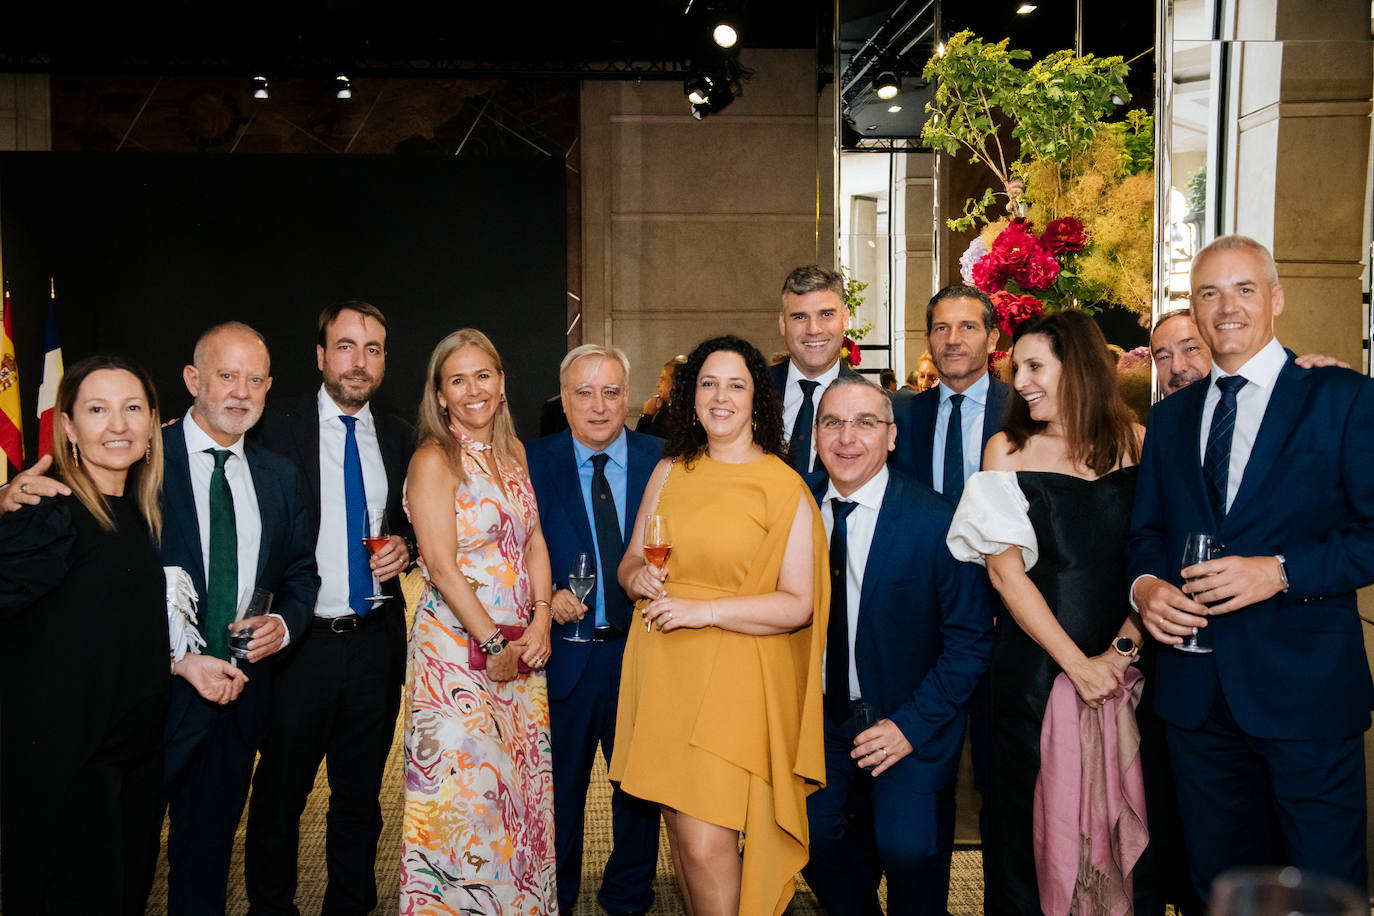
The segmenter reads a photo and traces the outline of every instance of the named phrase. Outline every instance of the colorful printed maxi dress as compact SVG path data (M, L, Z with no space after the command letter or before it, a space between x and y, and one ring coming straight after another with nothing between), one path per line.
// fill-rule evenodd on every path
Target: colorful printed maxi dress
M404 916L435 914L550 916L557 913L548 697L545 676L541 671L498 684L468 667L468 636L430 581L426 570L426 587L416 611L410 639L405 742L405 795L399 911ZM457 490L456 515L459 568L496 624L526 624L532 595L523 556L526 539L537 523L536 500L527 474L522 467L502 468L503 493L490 475L491 447L460 436L467 482Z

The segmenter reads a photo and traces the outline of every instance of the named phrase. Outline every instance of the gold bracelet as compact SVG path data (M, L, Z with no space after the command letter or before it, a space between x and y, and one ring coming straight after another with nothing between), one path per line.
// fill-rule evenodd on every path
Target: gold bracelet
M533 602L531 606L532 613L538 606L543 605L551 610L551 606L549 602L545 600L541 599Z

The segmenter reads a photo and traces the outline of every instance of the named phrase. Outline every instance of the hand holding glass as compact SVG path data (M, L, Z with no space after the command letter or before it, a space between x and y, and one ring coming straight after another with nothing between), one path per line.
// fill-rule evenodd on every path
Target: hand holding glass
M1224 548L1212 534L1195 532L1187 535L1182 561L1182 568L1186 569L1191 566L1220 556ZM1213 654L1213 649L1198 645L1196 630L1185 637L1184 642L1174 648L1179 651L1192 654Z
M643 546L646 562L661 570L665 567L672 550L672 539L668 517L661 515L651 515L646 518L644 530ZM646 619L646 631L651 630L651 625Z
M583 603L596 582L596 570L590 554L583 552L576 555L568 573L569 588L577 599ZM565 641L580 643L591 641L591 637L585 633L583 626L586 617L586 613L574 625L570 634L562 636Z
M389 541L389 536L385 509L375 509L369 508L365 510L366 515L363 542L370 556L374 556L382 551ZM382 592L380 580L375 572L372 577L373 587L373 594L366 599L373 602L381 602L387 600L387 595Z
M245 589L241 597L235 619L236 623L246 619L264 616L270 612L274 593L266 589L256 588L251 590ZM245 659L249 654L247 646L254 636L254 628L248 625L231 633L229 642L230 654L235 659Z

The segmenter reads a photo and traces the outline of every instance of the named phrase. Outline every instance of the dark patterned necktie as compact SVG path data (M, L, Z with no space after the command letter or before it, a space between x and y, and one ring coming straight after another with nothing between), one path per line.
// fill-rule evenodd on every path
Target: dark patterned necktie
M858 504L834 498L831 502L833 521L829 556L831 591L830 613L827 630L825 685L825 710L836 724L844 723L850 716L849 640L847 598L847 517Z
M206 641L205 654L227 660L229 656L227 627L235 620L237 611L238 569L236 521L232 492L225 471L226 462L232 453L228 450L205 449L216 461L209 483L209 556L206 603L202 634Z
M604 614L607 624L623 632L628 631L630 620L630 608L625 596L618 584L617 571L624 552L624 544L615 499L605 473L605 466L610 457L604 453L591 456L594 470L591 485L594 524L597 542L599 568L596 586L602 590Z
M1203 470L1209 498L1217 518L1225 518L1230 458L1237 411L1237 393L1246 383L1246 379L1240 376L1220 376L1215 380L1220 396L1213 414L1209 431L1203 463Z
M792 467L804 476L810 471L812 430L814 423L814 407L812 396L819 383L814 381L803 379L798 381L803 393L803 400L793 425L789 442L789 456Z
M964 486L964 452L961 409L961 404L965 396L961 394L955 394L950 397L951 408L946 429L943 468L942 493L951 503L958 505Z

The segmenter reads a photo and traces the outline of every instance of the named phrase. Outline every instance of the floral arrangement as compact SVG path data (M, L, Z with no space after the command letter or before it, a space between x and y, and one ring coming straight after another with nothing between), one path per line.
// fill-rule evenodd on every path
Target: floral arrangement
M848 336L844 336L842 343L842 349L849 366L856 367L860 365L861 361L861 353L860 348L857 342Z
M1083 222L1072 217L1061 217L1050 222L1038 237L1028 219L1017 217L997 233L990 247L979 235L961 257L961 270L964 280L989 295L996 309L1001 329L1009 335L1020 322L1044 310L1046 306L1062 307L1074 305L1076 275L1072 263L1088 244Z
M872 322L866 319L862 325L854 325L852 320L858 308L864 301L863 291L869 284L846 275L842 267L840 273L846 277L844 301L851 319L851 325L848 335L843 338L842 347L846 359L851 367L858 367L861 362L861 352L857 341L866 336L873 328Z

